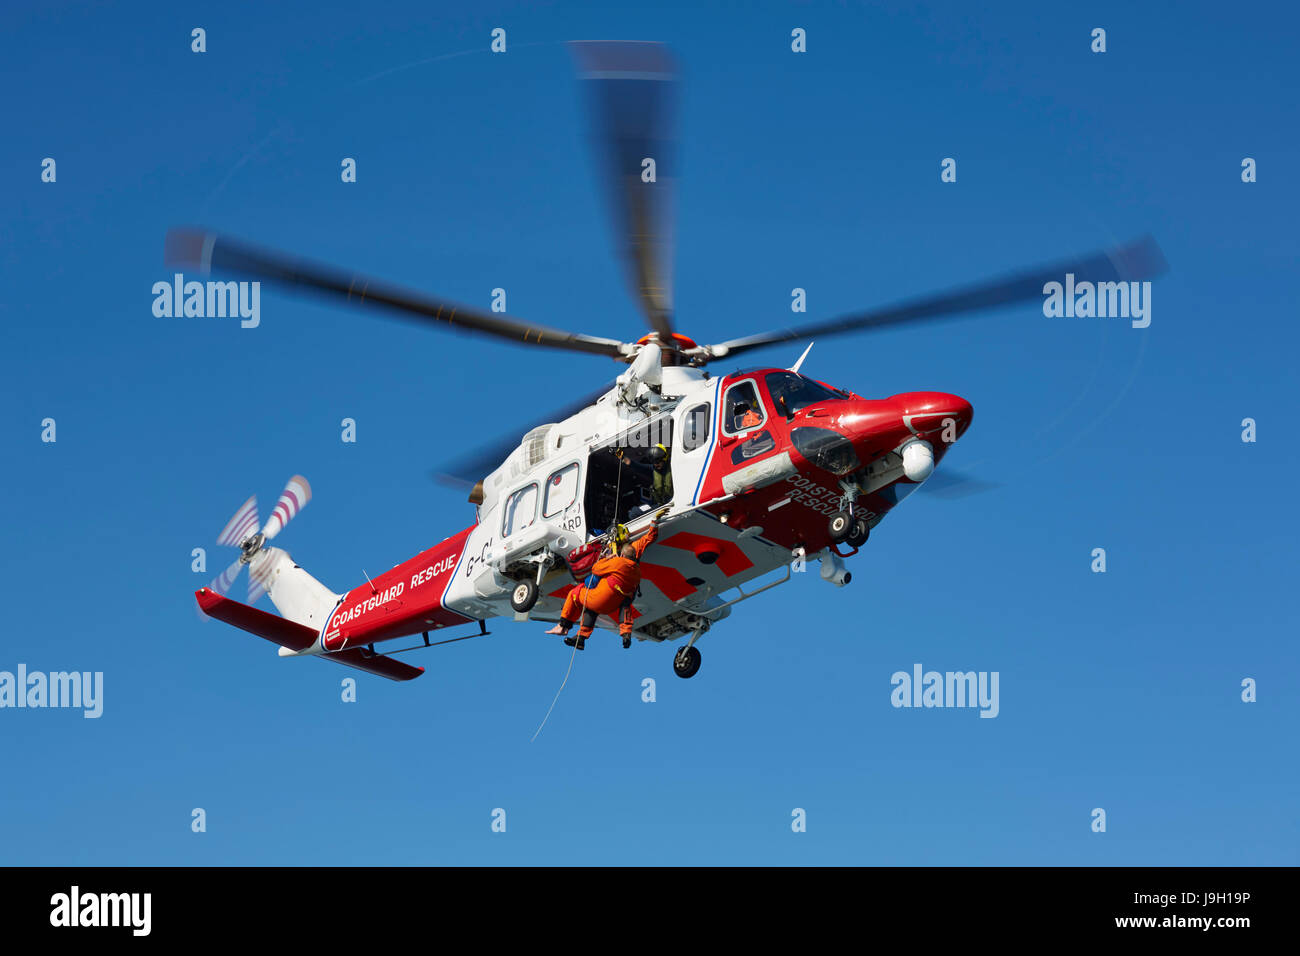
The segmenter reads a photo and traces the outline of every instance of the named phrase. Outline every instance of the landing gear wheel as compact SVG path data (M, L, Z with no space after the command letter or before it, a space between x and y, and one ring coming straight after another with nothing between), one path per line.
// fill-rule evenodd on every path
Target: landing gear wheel
M833 514L830 518L828 526L829 535L831 542L836 543L844 541L851 531L853 518L845 511L840 511Z
M867 542L870 532L870 528L866 520L860 517L855 517L852 521L850 530L845 540L852 548L859 548Z
M695 646L688 646L678 651L673 660L674 673L680 678L689 678L695 675L701 666L701 653Z
M510 601L512 608L519 613L528 613L536 603L539 595L538 588L535 582L530 579L518 582L512 591Z

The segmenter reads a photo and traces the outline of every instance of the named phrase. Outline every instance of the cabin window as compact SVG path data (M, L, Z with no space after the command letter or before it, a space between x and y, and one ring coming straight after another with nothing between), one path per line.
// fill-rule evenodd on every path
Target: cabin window
M579 465L575 462L557 471L547 480L543 508L543 517L548 518L558 515L567 510L576 499L578 487Z
M727 391L724 400L724 434L739 434L760 426L766 419L766 414L760 401L754 382L749 380L731 386Z
M538 485L534 482L514 492L507 500L504 517L503 536L509 537L531 526L536 518L538 498Z
M712 411L710 403L706 403L695 406L688 411L683 419L682 448L683 452L690 452L707 444L710 433Z

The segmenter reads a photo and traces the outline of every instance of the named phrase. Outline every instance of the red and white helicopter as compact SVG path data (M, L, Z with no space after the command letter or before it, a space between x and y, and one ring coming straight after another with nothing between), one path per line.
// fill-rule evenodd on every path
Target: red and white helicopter
M259 526L255 499L249 499L223 531L218 542L241 548L238 560L196 598L203 612L278 644L280 656L318 656L399 681L417 677L422 669L375 650L380 642L418 634L432 647L431 632L478 623L468 638L486 632L486 620L501 615L555 622L573 580L565 561L571 550L624 524L635 538L664 504L672 505L656 541L644 554L634 636L645 642L686 640L674 657L674 672L690 678L701 665L697 641L740 603L788 580L797 561L819 560L821 577L837 587L850 583L846 564L885 515L927 479L972 422L972 405L957 395L925 390L872 399L809 378L800 371L808 351L791 368L763 367L712 376L706 366L772 344L965 315L1009 303L1041 301L1044 285L1072 273L1077 281L1138 281L1163 271L1163 259L1151 239L900 304L789 329L700 345L675 329L670 274L673 161L668 136L677 74L666 48L652 43L575 43L584 84L591 92L630 283L651 330L635 342L571 333L452 303L198 230L172 230L166 239L169 264L246 276L421 322L456 326L529 346L607 356L628 365L616 382L515 439L447 469L446 475L471 487L475 523L374 578L340 594L323 585L270 542L309 500L311 488L300 475L290 480L265 526ZM248 605L225 595L245 564L250 570ZM251 606L265 591L281 617ZM602 617L598 626L614 631L617 622Z

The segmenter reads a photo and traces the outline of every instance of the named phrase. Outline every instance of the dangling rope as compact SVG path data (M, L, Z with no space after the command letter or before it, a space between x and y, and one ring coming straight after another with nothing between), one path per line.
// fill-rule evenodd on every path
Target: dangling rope
M569 664L562 682L543 720L530 740L530 743L535 741L548 720L569 678L578 648L576 639L575 641ZM619 465L616 481L616 493L614 505L614 528L605 534L616 534L618 523L619 502L621 495L621 479L623 467L621 456L619 456ZM590 592L584 585L583 596L583 610L578 622L580 636L587 609L587 600Z
M569 678L577 651L576 641L575 643L566 674L543 720L530 740L530 743L535 741L537 737L543 729ZM585 599L584 601L584 614L585 612Z

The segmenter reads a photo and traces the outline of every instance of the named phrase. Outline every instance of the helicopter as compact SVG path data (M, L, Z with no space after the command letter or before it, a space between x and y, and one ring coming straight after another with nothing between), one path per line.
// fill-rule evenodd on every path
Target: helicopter
M1164 271L1163 256L1151 238L864 312L703 345L677 329L672 292L673 114L678 82L675 60L663 44L641 42L572 43L582 85L586 87L628 283L649 330L632 342L571 332L452 302L201 229L173 228L165 239L168 265L250 277L290 291L320 295L347 306L432 325L453 327L533 348L605 356L627 366L612 383L552 414L517 439L518 432L443 469L443 480L468 488L475 522L378 576L339 594L323 585L271 542L312 497L303 476L291 477L265 526L260 524L254 495L228 521L217 542L240 549L234 564L195 595L202 612L277 644L280 657L316 656L401 682L424 673L394 654L483 635L491 618L558 622L565 595L575 586L574 554L621 533L637 538L667 509L656 539L641 558L641 586L633 605L634 637L650 644L683 641L673 657L673 673L688 679L701 668L698 641L738 605L790 581L793 571L815 561L825 582L842 588L853 580L847 564L886 515L927 481L974 420L971 403L955 394L925 390L872 399L801 373L812 345L790 367L756 367L712 375L709 366L764 347L976 314L1001 306L1042 299L1045 285L1069 274L1081 282L1137 281ZM244 567L250 569L247 605L226 596ZM417 634L424 642L384 653L376 645ZM267 593L280 616L252 606ZM440 631L469 625L471 633L444 639ZM617 631L618 622L601 616L597 627Z

